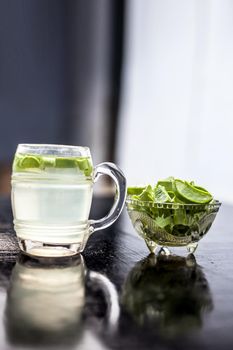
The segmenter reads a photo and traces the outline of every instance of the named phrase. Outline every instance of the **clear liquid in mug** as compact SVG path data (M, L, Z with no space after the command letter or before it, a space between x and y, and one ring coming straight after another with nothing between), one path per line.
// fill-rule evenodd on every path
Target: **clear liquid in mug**
M93 169L90 157L62 157L51 155L42 155L44 156L17 153L15 157L13 166L12 185L12 203L14 215L14 223L17 234L21 241L28 240L42 242L53 245L64 244L83 244L84 236L88 234L88 220L92 198L93 187L92 174Z

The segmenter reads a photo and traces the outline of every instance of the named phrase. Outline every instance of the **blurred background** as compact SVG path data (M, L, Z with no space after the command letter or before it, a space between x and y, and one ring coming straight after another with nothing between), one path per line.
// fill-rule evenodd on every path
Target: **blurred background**
M95 164L104 161L115 161L125 173L129 184L155 183L157 179L171 175L195 181L212 192L221 200L233 203L233 166L231 152L233 148L233 39L233 2L229 0L76 0L0 0L0 110L1 126L0 149L0 193L9 194L11 162L18 143L59 143L90 146Z

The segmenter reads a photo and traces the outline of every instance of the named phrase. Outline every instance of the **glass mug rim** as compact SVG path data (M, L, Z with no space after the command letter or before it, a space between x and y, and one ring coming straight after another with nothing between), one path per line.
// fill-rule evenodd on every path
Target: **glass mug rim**
M89 147L83 146L66 145L60 144L43 144L25 143L21 143L17 145L16 153L34 155L52 155L66 157L91 157L91 155Z

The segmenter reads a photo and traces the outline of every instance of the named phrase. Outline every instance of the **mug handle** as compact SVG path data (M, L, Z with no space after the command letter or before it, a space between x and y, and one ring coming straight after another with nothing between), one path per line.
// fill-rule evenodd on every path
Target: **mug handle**
M114 203L108 214L104 217L100 219L96 220L89 220L90 228L90 233L103 229L107 228L115 222L119 216L123 208L125 202L126 196L126 179L120 168L113 163L108 162L104 162L97 165L94 170L94 183L98 180L101 175L107 175L111 177L115 183L116 187L116 191Z

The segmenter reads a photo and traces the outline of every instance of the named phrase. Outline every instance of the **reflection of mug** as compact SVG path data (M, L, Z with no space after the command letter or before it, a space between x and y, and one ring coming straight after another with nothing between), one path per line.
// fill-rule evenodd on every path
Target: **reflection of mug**
M95 231L108 227L117 219L120 214L124 204L126 193L126 180L120 169L112 163L102 163L93 168L91 155L89 149L84 147L53 145L20 144L17 149L13 164L12 185L12 203L15 229L18 237L21 249L28 254L38 256L60 256L73 255L82 251L90 234ZM102 175L109 175L116 184L116 199L112 208L107 216L99 220L88 220L93 194L93 183Z
M17 344L46 345L69 345L76 344L83 332L85 316L86 300L86 291L85 287L86 283L96 289L101 290L105 298L104 305L107 305L106 314L108 324L113 318L114 309L118 303L114 287L106 277L98 273L86 270L82 257L79 255L73 260L63 261L62 265L58 264L51 266L46 258L44 263L21 257L21 262L17 262L12 273L11 282L8 294L6 312L6 321L7 333L10 341ZM88 310L89 315L93 310Z
M149 324L153 325L153 329L160 329L161 334L169 335L173 335L188 331L193 328L201 328L203 312L212 310L213 305L209 288L208 283L201 269L196 263L194 258L189 257L187 258L175 256L160 256L156 257L153 253L146 258L136 264L129 274L123 289L122 300L123 307L133 318L139 325Z

